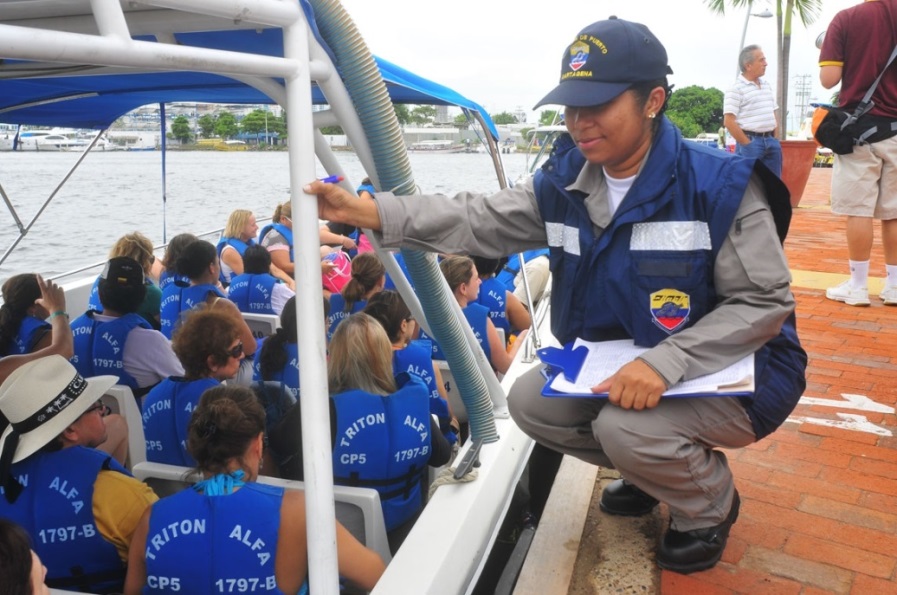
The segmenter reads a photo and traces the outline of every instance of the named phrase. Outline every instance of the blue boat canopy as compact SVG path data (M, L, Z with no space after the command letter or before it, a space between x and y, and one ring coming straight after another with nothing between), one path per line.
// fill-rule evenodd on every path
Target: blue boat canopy
M0 60L0 123L100 129L107 127L127 112L148 104L183 102L250 104L269 104L274 103L267 95L244 83L224 76L200 72L123 72L110 74L108 68L97 74L91 74L93 66L77 66L36 64L15 60ZM392 102L402 104L446 105L460 107L481 114L494 138L498 139L498 133L490 117L480 105L448 88L418 76L384 59L375 57ZM215 49L232 50L269 56L283 56L283 33L275 29L176 33L178 44ZM314 104L325 104L326 100L317 86L313 85L312 94ZM156 41L150 37L136 37L142 41ZM306 13L312 10L302 1Z

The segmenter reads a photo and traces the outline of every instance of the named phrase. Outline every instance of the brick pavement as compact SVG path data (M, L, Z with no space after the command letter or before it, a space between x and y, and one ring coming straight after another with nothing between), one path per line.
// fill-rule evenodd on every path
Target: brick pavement
M721 594L897 594L897 444L894 409L897 404L897 307L886 307L876 298L885 272L878 225L871 263L870 306L858 309L825 299L824 288L846 278L846 249L843 218L830 214L828 204L831 169L814 169L800 205L795 211L785 250L793 271L799 335L809 355L807 390L791 419L775 433L751 447L728 453L742 500L739 521L734 525L723 560L713 569L688 576L662 571L659 588L664 595Z

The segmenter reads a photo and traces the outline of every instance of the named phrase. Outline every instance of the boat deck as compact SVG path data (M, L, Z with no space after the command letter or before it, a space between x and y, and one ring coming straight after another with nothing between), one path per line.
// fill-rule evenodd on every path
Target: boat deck
M795 211L785 248L793 274L793 290L797 300L798 333L809 356L806 393L790 419L774 434L747 448L728 452L743 506L721 562L714 569L686 576L655 568L652 548L665 530L666 511L662 505L655 514L639 519L616 519L598 511L599 489L615 475L566 458L560 474L579 479L592 468L591 479L584 486L587 496L578 500L566 490L554 490L514 593L608 593L719 594L838 594L897 593L897 440L894 436L897 399L897 307L885 307L877 296L883 284L884 263L877 223L870 272L870 307L852 307L825 299L825 288L846 279L845 220L829 210L830 169L814 169L799 207Z

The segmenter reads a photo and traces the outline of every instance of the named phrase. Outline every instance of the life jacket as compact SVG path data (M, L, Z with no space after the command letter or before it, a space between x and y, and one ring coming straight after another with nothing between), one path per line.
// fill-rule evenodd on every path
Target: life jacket
M403 254L400 252L395 252L394 256L399 266L412 289L414 289L414 284L411 278L411 276L407 268ZM387 271L385 278L384 290L397 290L397 288L394 281Z
M118 384L126 385L135 391L139 388L137 380L124 369L123 354L126 341L130 332L137 327L151 329L151 325L141 316L135 313L130 313L106 322L100 322L94 319L95 312L89 311L75 319L71 324L74 341L74 354L71 361L81 376L86 377L101 375L113 375L119 377Z
M285 343L283 347L287 354L287 362L281 370L277 371L269 378L262 378L261 371L260 362L263 344L260 342L254 355L253 364L253 381L270 381L281 382L291 395L295 398L299 398L300 388L300 382L298 364L298 344L289 342ZM263 339L266 341L271 337Z
M282 235L285 239L289 247L289 261L294 263L294 255L293 234L292 230L281 224L277 223L272 223L263 227L259 235L260 241L264 240L265 236L273 229Z
M249 482L229 495L207 496L189 488L158 501L152 506L146 542L146 586L142 589L145 595L177 592L193 595L208 595L224 593L282 593L276 584L275 569L283 488Z
M653 347L670 335L692 326L717 305L713 270L719 249L725 241L752 173L756 173L764 186L780 240L784 241L791 213L787 190L778 178L763 165L691 143L684 143L675 127L664 119L643 168L602 234L596 238L582 192L565 190L575 181L586 160L567 135L556 141L550 160L536 174L534 182L537 203L547 231L552 277L552 332L562 344L578 338L594 341L632 338L638 346ZM786 320L779 336L768 343L756 354L757 390L746 407L758 439L772 431L791 413L805 386L806 356L797 340L793 316Z
M10 472L24 488L14 503L10 504L0 486L0 517L9 519L21 525L31 537L33 548L47 568L47 583L51 588L94 592L121 592L125 575L125 567L114 546L99 533L93 513L94 483L101 470L110 470L131 475L106 453L89 448L76 446L49 453L39 452L13 465Z
M222 238L218 243L216 248L220 262L221 255L223 250L226 246L230 246L237 250L241 258L245 252L246 248L255 243L253 239L248 242L245 242L237 238ZM223 286L227 286L230 281L230 277L226 276L222 266L220 266L219 279Z
M352 486L371 487L379 491L387 530L392 530L411 518L422 506L421 477L427 468L431 446L428 391L425 384L416 376L403 375L396 380L402 383L400 388L392 395L382 396L352 389L332 396L336 409L337 431L333 457L335 483Z
M267 273L263 274L244 274L231 278L231 283L228 287L228 296L237 306L241 312L265 314L276 314L271 302L274 287L278 280L273 276Z
M205 378L190 380L180 377L169 377L151 389L146 396L142 409L143 428L146 445L146 457L148 461L173 465L193 467L197 464L187 450L187 430L192 414L198 403L201 396L206 390L220 385L219 381L213 378Z
M447 425L451 420L451 415L446 401L442 397L439 392L432 360L432 345L430 341L423 339L411 341L405 348L393 350L393 373L396 377L403 373L419 377L428 389L430 413L436 416L440 422L440 426ZM452 445L457 441L457 436L452 430L443 433Z
M484 352L487 359L491 361L491 350L488 339L487 332L487 321L489 317L489 309L475 302L470 302L462 311L480 345ZM436 340L430 337L422 330L419 337L430 341L432 345L432 359L444 360L445 356L441 348L436 341Z
M327 318L328 330L327 335L328 341L331 340L337 326L352 314L363 310L367 302L366 300L359 300L353 303L351 311L346 309L346 299L339 293L332 293L330 297L330 312Z
M494 276L482 282L476 302L477 303L489 309L489 317L496 328L504 330L506 340L510 338L511 334L511 329L506 310L507 306L507 288L499 281Z
M160 290L164 291L165 288L176 281L180 281L185 285L189 285L189 278L185 276L177 274L166 269L160 274L159 285Z
M181 310L181 302L184 291L190 287L189 280L185 281L180 277L169 277L170 280L162 290L160 313L160 330L170 341L178 321Z
M513 292L515 289L514 281L521 268L519 254L514 254L509 256L507 261L500 271L496 274L495 278L505 286L506 290ZM548 256L549 252L547 248L526 251L523 253L524 259L524 263L534 259L540 256Z
M35 345L40 341L47 332L51 332L51 324L42 319L27 314L22 320L17 334L13 342L12 349L7 352L10 354L24 354L31 353L34 349Z

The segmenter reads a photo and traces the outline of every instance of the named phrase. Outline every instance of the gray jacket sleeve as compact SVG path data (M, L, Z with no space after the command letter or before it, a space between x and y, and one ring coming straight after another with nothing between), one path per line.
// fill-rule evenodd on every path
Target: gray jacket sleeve
M760 182L754 176L746 190L732 226L718 254L714 269L714 278L718 300L715 308L691 327L673 335L640 357L653 368L670 384L719 370L758 349L779 333L782 324L796 306L790 287L790 272L776 232L774 222Z
M376 200L382 226L380 237L384 247L391 249L404 247L434 252L457 254L470 254L492 258L497 258L526 250L541 248L547 245L544 225L539 214L531 179L526 182L491 195L463 192L451 197L436 195L397 196L386 192L377 192Z

